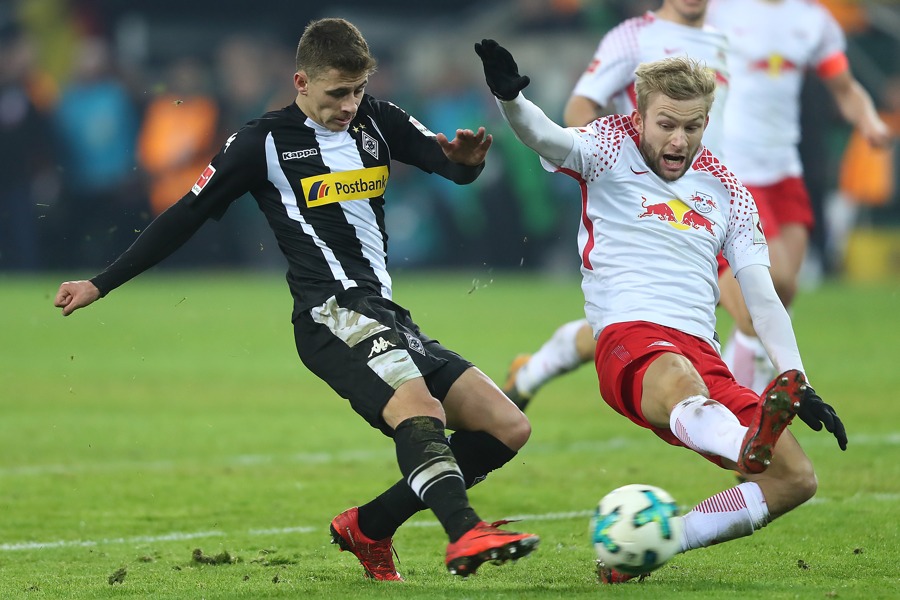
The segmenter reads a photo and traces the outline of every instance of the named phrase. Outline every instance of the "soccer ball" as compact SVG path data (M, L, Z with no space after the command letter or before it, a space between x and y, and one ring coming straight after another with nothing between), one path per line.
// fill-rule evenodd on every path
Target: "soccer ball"
M660 567L678 552L683 524L678 515L676 503L667 492L657 487L641 484L630 484L614 490L601 499L590 522L590 534L598 559L607 566L625 574L636 575L648 573Z

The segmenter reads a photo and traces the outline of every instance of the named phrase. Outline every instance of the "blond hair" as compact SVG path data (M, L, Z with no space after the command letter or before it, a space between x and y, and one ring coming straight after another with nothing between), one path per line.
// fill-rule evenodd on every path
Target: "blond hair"
M705 109L708 114L712 104L716 87L716 79L713 71L698 61L687 57L679 56L640 64L635 72L636 79L635 84L638 111L644 116L653 95L659 93L675 100L690 100L701 98L705 99Z

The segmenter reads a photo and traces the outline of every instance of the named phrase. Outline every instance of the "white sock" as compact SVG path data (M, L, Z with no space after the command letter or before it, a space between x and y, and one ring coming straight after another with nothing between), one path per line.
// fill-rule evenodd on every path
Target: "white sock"
M756 483L746 482L715 495L703 501L682 517L683 523L681 542L681 552L704 547L750 535L755 531L767 525L770 519L765 499L760 488Z
M730 410L720 403L702 396L692 396L676 404L670 414L670 431L688 447L701 453L719 456L737 462L747 430Z
M586 323L584 319L567 323L557 329L548 341L544 343L540 349L531 356L527 363L520 368L516 375L516 387L521 394L527 397L537 392L539 388L555 377L577 368L582 362L577 350L576 341L577 332Z
M735 328L725 347L723 358L738 383L753 390L758 394L762 393L775 376L774 367L764 347L758 337L745 334Z

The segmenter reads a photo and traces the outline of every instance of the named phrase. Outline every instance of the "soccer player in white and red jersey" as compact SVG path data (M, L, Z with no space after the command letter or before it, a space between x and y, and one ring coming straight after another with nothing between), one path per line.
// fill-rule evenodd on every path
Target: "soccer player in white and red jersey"
M724 151L731 169L751 192L756 201L767 239L776 289L784 304L789 307L796 293L798 275L803 262L814 217L803 174L798 145L800 138L800 93L806 71L814 71L830 91L843 117L873 145L884 146L890 141L889 128L879 117L869 95L853 76L845 52L845 35L830 12L815 0L713 0L706 20L722 31L729 40L728 62L731 73L729 96L724 113ZM735 317L736 331L729 337L724 356L738 381L759 392L774 375L766 350L755 334L734 277L722 276L722 305Z
M710 111L710 123L704 135L704 144L718 156L722 155L722 124L729 77L726 61L726 37L704 23L708 0L664 0L659 9L624 21L606 34L601 40L591 62L576 84L564 110L565 125L572 127L583 126L608 112L628 115L636 108L634 71L639 64L671 56L688 56L702 62L714 73L716 82L715 100ZM535 353L517 356L512 363L503 391L523 410L539 388L553 378L592 360L595 346L592 329L585 318L562 324Z
M582 213L578 236L586 314L597 337L595 360L601 395L614 410L673 445L685 446L724 468L739 470L747 480L704 501L682 517L681 552L746 536L814 496L817 485L813 465L787 427L795 414L816 431L824 426L845 450L847 441L842 421L808 384L790 319L769 276L767 247L753 198L734 175L701 143L716 85L714 76L698 62L682 56L641 64L636 71L636 109L629 115L611 115L577 128L562 128L520 93L528 84L509 52L492 40L484 40L474 46L482 61L487 83L517 138L538 154L545 169L570 175L581 185ZM715 338L715 310L719 297L716 257L721 251L734 271L759 334L781 372L761 397L736 382L720 356ZM601 565L601 582L619 583L631 578Z

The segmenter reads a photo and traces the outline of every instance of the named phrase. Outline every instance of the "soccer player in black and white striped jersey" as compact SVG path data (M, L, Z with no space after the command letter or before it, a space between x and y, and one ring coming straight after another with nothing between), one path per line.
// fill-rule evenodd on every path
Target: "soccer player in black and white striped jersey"
M384 206L392 159L465 185L481 174L492 139L484 130L457 129L453 139L432 132L397 106L364 93L376 63L359 29L343 19L322 19L308 24L297 48L296 102L251 121L229 138L187 194L158 217L115 262L90 280L62 282L54 302L67 315L88 305L177 251L209 218L219 219L233 201L250 191L268 222L288 263L287 281L294 300L293 321L297 351L304 364L350 403L368 423L394 439L402 479L369 503L341 512L331 523L332 541L356 555L370 578L402 581L392 559L392 535L414 513L430 507L450 537L445 562L451 573L467 577L486 561L514 560L535 550L539 540L536 535L504 531L482 520L469 504L466 489L513 458L530 436L530 422L480 370L420 331L409 312L392 301L392 282L388 273Z

